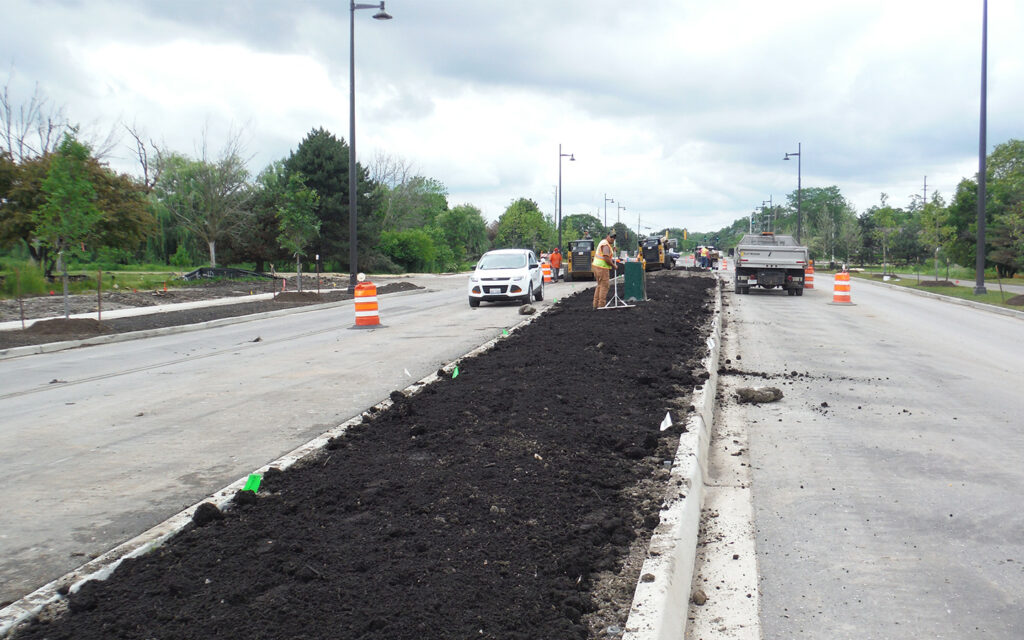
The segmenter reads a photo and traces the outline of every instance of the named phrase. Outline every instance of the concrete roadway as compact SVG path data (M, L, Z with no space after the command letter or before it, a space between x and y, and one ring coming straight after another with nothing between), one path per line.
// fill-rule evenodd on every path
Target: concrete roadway
M786 397L775 404L727 406L722 414L731 426L747 432L730 441L750 446L741 453L750 464L759 582L761 634L767 639L1019 638L1024 627L1024 405L1024 321L853 280L852 306L831 305L833 280L821 274L814 290L794 299L778 291L736 296L726 282L727 326L723 355L742 371L778 375L797 371L801 376L785 379L723 375L725 394L740 386L779 386ZM734 637L757 637L756 628L739 619Z
M466 275L415 278L428 290L381 296L379 313L385 329L354 330L352 303L210 329L0 361L0 468L5 472L0 514L0 603L17 599L139 533L382 400L522 321L517 304L467 306ZM544 307L555 297L588 287L586 282L548 286Z

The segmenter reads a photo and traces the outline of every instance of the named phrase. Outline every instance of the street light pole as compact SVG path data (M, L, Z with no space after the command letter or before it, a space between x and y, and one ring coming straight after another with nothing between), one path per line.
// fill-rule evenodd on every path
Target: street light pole
M355 115L354 18L355 10L376 8L380 10L372 18L380 20L388 20L392 18L385 10L385 2L381 1L377 4L358 4L353 1L350 5L350 119L348 167L349 175L349 255L350 273L349 292L354 293L357 282L357 273L358 269L357 260L358 251L357 242L357 215L356 210L357 196L356 192L357 186Z
M802 170L801 166L802 158L801 154L802 150L802 143L798 143L798 152L794 153L786 153L783 160L789 160L791 156L796 156L798 159L798 198L797 227L796 240L799 244L801 233L801 224L802 218L801 214L802 196L802 191L801 176Z
M562 218L562 157L569 157L571 161L575 161L574 155L572 153L566 154L562 152L562 146L560 142L559 147L559 164L558 191L558 212L557 221L558 241L557 245L561 253L562 237L562 226L561 222Z
M608 198L606 192L604 195L604 225L607 229L607 205L609 202L614 203L614 199Z
M622 222L621 221L621 211L623 210L627 210L625 206L621 204L617 204L617 224Z
M762 201L762 209L767 202L769 209L769 213L768 217L769 225L769 231L775 231L773 223L774 221L774 212L772 198L771 193L768 201Z
M986 184L987 160L986 156L987 100L987 0L983 1L982 64L980 110L979 145L979 166L977 198L978 202L977 226L976 261L976 282L974 290L974 295L981 295L987 292L984 282L986 220Z

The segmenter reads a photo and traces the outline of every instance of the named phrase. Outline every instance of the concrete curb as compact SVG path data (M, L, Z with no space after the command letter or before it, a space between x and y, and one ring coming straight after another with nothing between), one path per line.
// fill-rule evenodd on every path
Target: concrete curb
M191 523L194 512L202 503L211 502L223 510L231 507L231 501L235 494L244 487L248 479L247 475L219 490L132 539L127 541L0 610L0 638L4 638L19 625L35 616L46 607L66 598L60 593L61 587L68 587L71 593L78 591L89 580L106 580L124 560L144 555L163 544ZM349 427L360 423L364 416L386 409L394 403L390 399L386 399L275 460L253 471L261 475L273 467L284 470L306 457L316 454L324 448L329 440L344 433ZM506 336L499 336L473 349L441 368L443 372L450 373L464 360L486 352ZM440 379L439 373L435 372L402 389L407 396L415 395L428 385ZM526 318L508 330L510 335L536 319L552 307L547 307ZM349 300L317 307L335 306ZM267 313L278 315L288 310ZM311 307L301 307L307 311Z
M1024 319L1024 311L1018 311L984 303L934 293L897 285L890 284L885 282L878 282L864 278L851 279L851 282L866 283L873 285L895 289L923 297L935 299L946 302L974 308L1019 319Z
M193 324L159 328L126 333L101 335L86 339L30 345L0 350L0 360L30 355L54 352L86 346L91 346L121 342L158 336L182 333L216 327L237 324L249 321L283 316L291 314L328 309L355 303L352 299L284 309L219 319ZM385 294L389 298L416 293L421 290L413 290Z
M715 313L711 334L707 339L708 354L703 363L709 376L702 386L695 389L692 404L695 410L687 419L686 432L680 438L665 499L667 506L660 514L660 523L654 531L642 569L623 636L623 640L677 640L685 635L691 586L694 572L701 511L704 499L710 435L713 424L718 381L717 369L720 355L722 310L721 283L716 286Z

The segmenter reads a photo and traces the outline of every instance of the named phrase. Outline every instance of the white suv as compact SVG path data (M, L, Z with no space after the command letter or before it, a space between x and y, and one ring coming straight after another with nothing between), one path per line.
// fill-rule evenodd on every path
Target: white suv
M544 287L543 276L540 264L533 251L524 249L503 249L487 252L481 257L469 279L468 288L469 303L471 307L478 307L481 301L520 301L528 303L532 300L543 301Z

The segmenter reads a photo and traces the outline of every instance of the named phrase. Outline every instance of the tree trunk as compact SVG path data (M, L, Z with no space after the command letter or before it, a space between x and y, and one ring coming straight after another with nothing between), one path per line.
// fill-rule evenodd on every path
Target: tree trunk
M211 268L215 268L217 266L216 259L215 241L209 241L208 244L209 248L210 264Z
M69 318L69 286L67 269L67 265L63 258L63 251L58 252L58 260L60 264L62 272L63 298L64 315L65 319Z

